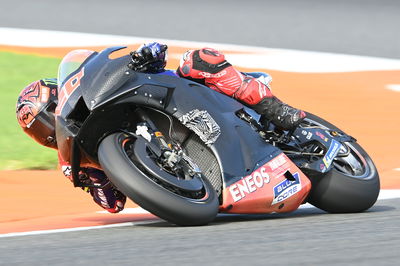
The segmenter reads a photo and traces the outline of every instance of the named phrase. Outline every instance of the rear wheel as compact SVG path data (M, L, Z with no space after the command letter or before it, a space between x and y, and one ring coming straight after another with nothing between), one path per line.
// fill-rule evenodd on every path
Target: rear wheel
M323 176L310 177L312 182L312 189L308 199L308 202L315 206L328 212L336 213L359 212L369 209L376 201L380 190L380 185L378 172L371 158L359 144L354 141L342 143L344 144L343 152L348 156L338 157L333 162L333 169ZM311 125L332 129L341 132L337 127L326 121L312 114L308 113L307 118L305 122Z
M194 171L189 157L178 162L182 164L179 171L173 171L161 165L143 138L134 138L123 133L115 133L105 138L101 143L98 150L98 155L101 166L114 185L135 202L145 209L165 220L180 225L199 225L206 224L213 220L217 214L219 205L218 198L214 189L207 179L201 173Z

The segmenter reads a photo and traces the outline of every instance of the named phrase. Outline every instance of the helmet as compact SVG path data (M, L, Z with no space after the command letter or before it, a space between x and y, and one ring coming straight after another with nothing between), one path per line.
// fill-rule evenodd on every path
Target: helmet
M54 112L58 102L57 98L58 94L57 87L57 79L44 79L34 82L25 87L19 95L16 107L16 114L18 122L26 134L42 145L56 149L57 147L55 136L55 117Z

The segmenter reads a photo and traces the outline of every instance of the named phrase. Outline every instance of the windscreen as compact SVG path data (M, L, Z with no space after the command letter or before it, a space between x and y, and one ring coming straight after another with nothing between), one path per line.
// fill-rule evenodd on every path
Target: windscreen
M64 82L67 77L72 73L77 70L80 66L90 55L94 53L94 51L80 49L78 50L74 50L68 53L62 60L59 66L58 73L58 87L61 88L61 86Z

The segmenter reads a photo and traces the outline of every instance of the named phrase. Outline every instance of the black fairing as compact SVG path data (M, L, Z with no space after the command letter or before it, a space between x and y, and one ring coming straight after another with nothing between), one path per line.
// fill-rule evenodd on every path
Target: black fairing
M71 153L65 149L72 146L67 139L75 142L81 151L90 161L97 162L97 147L100 141L107 135L122 129L131 130L135 129L131 118L135 116L134 107L139 106L149 107L160 110L179 119L183 115L195 109L207 111L219 126L221 133L214 143L209 145L219 163L226 186L248 174L282 152L271 145L267 145L248 124L236 116L235 112L243 108L243 105L228 97L197 83L174 76L159 74L151 74L134 72L127 67L130 57L126 56L112 60L108 55L122 47L117 48L108 48L90 59L83 65L85 73L81 81L80 87L72 94L57 120L57 135L60 151L65 158L75 157L78 152Z

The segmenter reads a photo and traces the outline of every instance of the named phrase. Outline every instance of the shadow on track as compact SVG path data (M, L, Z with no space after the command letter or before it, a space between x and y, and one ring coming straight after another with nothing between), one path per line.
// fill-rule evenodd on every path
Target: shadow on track
M261 214L219 214L214 221L209 224L204 226L214 226L223 225L231 223L251 222L264 220L267 221L287 220L288 219L293 220L305 218L322 217L335 216L339 215L343 216L356 215L370 215L376 213L386 212L395 210L396 208L392 206L384 205L377 205L366 211L361 213L335 214L331 214L319 209L315 208L308 208L300 209L290 213L283 213ZM143 224L136 224L135 227L163 228L167 227L182 227L167 222L162 220L158 220L153 222L149 221L149 223Z
M268 220L285 219L289 218L290 219L294 219L303 217L316 216L327 214L327 213L321 210L314 208L309 208L305 209L299 210L291 213L284 213L262 214L219 214L214 221L209 224L204 226L213 226L222 225L230 223L250 222L255 221ZM152 223L140 224L134 226L149 227L180 227L162 220L161 220Z

